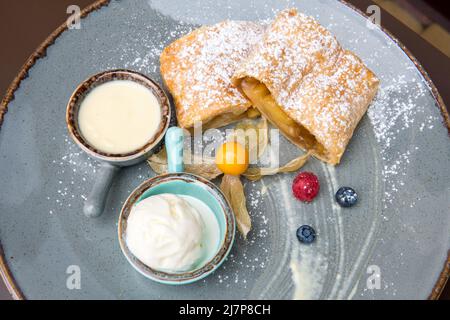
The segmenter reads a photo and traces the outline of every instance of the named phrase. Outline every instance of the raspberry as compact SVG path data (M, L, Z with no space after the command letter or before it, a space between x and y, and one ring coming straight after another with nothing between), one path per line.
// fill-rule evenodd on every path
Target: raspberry
M294 196L299 200L305 202L310 202L318 195L320 188L319 180L316 175L310 172L302 172L295 178L293 182L292 189Z

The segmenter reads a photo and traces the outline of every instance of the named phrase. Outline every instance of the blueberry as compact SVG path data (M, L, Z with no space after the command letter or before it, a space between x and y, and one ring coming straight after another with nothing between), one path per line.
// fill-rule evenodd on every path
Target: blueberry
M351 207L355 205L358 199L358 196L355 190L349 187L341 187L337 192L335 198L339 205L343 207Z
M296 234L298 239L301 243L309 244L313 243L316 237L316 233L314 229L310 226L306 225L302 225L304 226L299 227Z

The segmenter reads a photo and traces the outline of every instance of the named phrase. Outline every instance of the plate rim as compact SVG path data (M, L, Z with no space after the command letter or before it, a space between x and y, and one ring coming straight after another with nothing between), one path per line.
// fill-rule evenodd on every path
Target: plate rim
M42 42L26 61L8 88L0 104L0 131L7 112L9 103L14 100L16 91L20 88L21 82L27 78L29 70L33 67L38 60L46 56L47 50L56 40L62 33L68 30L68 26L65 21ZM414 64L419 71L431 90L434 100L439 108L444 121L442 122L447 128L450 138L450 117L444 102L437 88L426 71L421 64L403 43L399 40L387 29L380 25L380 30L388 36L407 56ZM26 298L16 281L8 266L0 238L0 273L1 277L13 299L18 300L25 300ZM449 247L446 260L438 279L431 293L429 294L428 299L435 300L439 298L450 276L450 249ZM97 0L82 10L80 14L81 19L109 4L112 0ZM340 3L346 6L361 16L367 19L368 15L346 0L339 0Z

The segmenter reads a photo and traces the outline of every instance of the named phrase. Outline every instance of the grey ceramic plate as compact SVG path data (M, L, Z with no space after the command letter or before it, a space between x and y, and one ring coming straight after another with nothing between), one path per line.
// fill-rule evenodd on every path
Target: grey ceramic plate
M450 143L442 106L433 87L403 50L380 29L368 30L364 18L350 7L337 1L222 1L201 1L189 2L156 0L152 1L113 1L106 6L97 5L81 22L81 30L61 31L53 45L54 35L33 58L18 79L25 78L13 86L15 97L9 104L0 132L0 237L4 252L3 273L16 297L37 298L169 298L291 298L294 290L289 264L294 260L299 270L300 294L307 298L401 298L424 299L438 292L449 269L443 271L450 246ZM146 279L132 269L121 254L116 236L116 224L121 205L131 191L147 178L154 175L145 164L123 170L113 186L106 213L98 220L89 220L82 215L83 201L93 182L98 165L79 150L69 139L64 121L66 103L77 84L90 75L106 69L125 68L140 71L159 81L158 57L164 46L197 26L229 19L261 20L273 17L276 11L292 6L314 16L334 32L344 46L357 52L381 79L382 87L379 96L355 134L340 166L333 168L312 160L305 169L317 173L322 183L321 194L313 204L306 205L293 200L290 191L293 174L264 179L263 183L247 183L248 203L255 225L248 241L238 239L228 260L220 270L201 282L176 288L157 284ZM357 207L345 211L334 204L333 195L340 185L351 185L359 191L360 201ZM318 242L308 247L300 245L295 238L295 230L301 224L312 224L318 232ZM283 140L281 148L286 160L299 154L295 147ZM73 288L73 273L80 272L80 289ZM379 271L380 285L370 276Z

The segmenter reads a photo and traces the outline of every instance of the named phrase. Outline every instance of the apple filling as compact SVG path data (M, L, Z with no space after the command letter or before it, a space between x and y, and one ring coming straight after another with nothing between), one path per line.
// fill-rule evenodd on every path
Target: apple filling
M291 141L295 144L306 150L311 151L316 155L326 158L326 153L324 148L308 130L303 126L299 124L289 117L286 113L276 102L268 89L264 84L253 78L246 77L242 80L241 85L242 90L245 94L252 102L254 107L255 107L275 126Z

